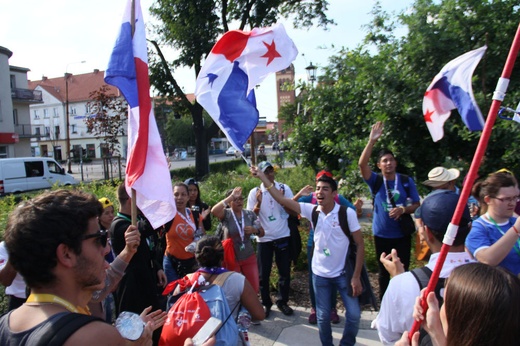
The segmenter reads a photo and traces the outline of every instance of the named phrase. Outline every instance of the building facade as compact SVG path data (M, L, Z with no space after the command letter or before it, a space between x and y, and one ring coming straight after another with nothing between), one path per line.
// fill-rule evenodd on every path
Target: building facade
M30 110L31 123L40 130L33 139L31 146L33 156L52 157L62 162L67 159L67 147L70 142L71 159L79 160L80 155L84 158L95 159L114 155L126 157L127 150L126 121L121 125L124 130L122 134L118 136L119 143L115 152L111 152L107 143L101 137L96 137L87 125L86 120L92 117L96 117L98 107L94 106L92 93L100 90L105 85L103 71L95 70L90 73L75 75L67 73L62 77L52 78L43 77L42 80L29 82L29 87L41 93L43 103L31 105ZM105 93L122 98L122 96L117 88L109 86Z
M39 128L31 124L30 117L30 105L38 104L42 104L42 95L40 91L31 90L28 84L27 76L28 68L10 66L8 62L13 53L9 49L0 46L0 158L5 158L24 157L31 156L31 140Z

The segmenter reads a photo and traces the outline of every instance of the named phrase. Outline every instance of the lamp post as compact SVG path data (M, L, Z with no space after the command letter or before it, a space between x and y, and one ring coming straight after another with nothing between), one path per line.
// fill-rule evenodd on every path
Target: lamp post
M317 80L316 79L317 66L313 65L311 61L310 64L310 65L306 67L308 80L311 84L311 88L313 87L313 83Z
M69 104L68 89L69 79L72 75L73 74L67 72L68 70L68 66L72 64L80 63L84 63L87 61L79 61L81 62L76 62L68 63L66 66L66 71L64 75L65 81L65 93L66 121L66 146L67 162L68 168L67 173L72 174L71 165L71 161L70 154L71 150L70 145L70 129L69 108Z

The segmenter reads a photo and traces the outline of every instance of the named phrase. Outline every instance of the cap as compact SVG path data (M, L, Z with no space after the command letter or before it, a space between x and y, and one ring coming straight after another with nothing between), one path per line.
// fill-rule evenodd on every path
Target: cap
M198 182L193 178L189 178L185 180L184 183L184 184L189 185L198 185Z
M333 176L331 172L324 170L321 171L316 174L315 180L317 180L324 175L330 178L333 178Z
M428 173L428 180L424 181L423 184L432 187L438 187L443 185L458 178L460 174L459 170L454 168L448 169L441 167L436 167Z
M264 172L270 167L274 169L274 168L270 162L266 161L261 161L263 162L259 163L258 168L259 169L263 172Z
M113 204L108 198L104 197L102 199L101 197L98 201L102 204L103 208L107 208L108 207L113 206Z
M444 234L454 214L460 195L452 191L444 191L439 193L435 193L426 197L423 202L418 211L423 222L429 228L440 233ZM462 226L469 224L472 220L467 205L465 207L459 224Z

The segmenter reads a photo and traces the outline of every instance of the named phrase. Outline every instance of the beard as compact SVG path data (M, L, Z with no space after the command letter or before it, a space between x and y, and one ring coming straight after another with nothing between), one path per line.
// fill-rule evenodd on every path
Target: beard
M105 285L104 281L106 276L106 273L104 269L97 270L95 265L88 260L83 256L79 256L75 269L75 273L81 287L88 288L95 290L103 289Z

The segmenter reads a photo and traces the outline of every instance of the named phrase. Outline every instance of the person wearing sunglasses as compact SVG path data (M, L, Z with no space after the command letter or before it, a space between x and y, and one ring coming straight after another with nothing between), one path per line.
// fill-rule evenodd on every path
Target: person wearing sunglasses
M227 268L243 274L251 284L255 292L259 293L259 274L256 254L251 242L251 236L255 235L259 237L263 237L265 233L259 222L257 215L253 211L244 209L244 200L241 187L236 187L226 192L226 197L212 208L212 214L221 221L222 225L223 239L232 239L236 262L234 268Z
M478 182L473 186L472 195L478 197L481 208L481 216L473 223L473 227L465 242L466 249L479 261L494 266L502 266L517 275L520 273L520 219L513 216L514 209L519 199L518 183L513 174L504 171L500 171L489 175L483 180Z
M0 318L0 345L23 345L48 344L51 338L60 336L66 340L59 344L78 345L122 345L127 343L115 327L97 318L83 315L90 315L87 305L94 291L104 284L108 265L104 258L108 250L106 231L99 230L98 217L101 211L101 205L95 196L78 190L57 190L44 193L30 200L22 202L9 215L5 232L5 241L12 265L23 277L31 292L25 304ZM153 330L161 323L155 325L153 320L147 320L142 334L135 344L143 345L150 344ZM74 320L85 320L75 327L55 328L59 324ZM67 329L72 333L63 337L62 329Z

